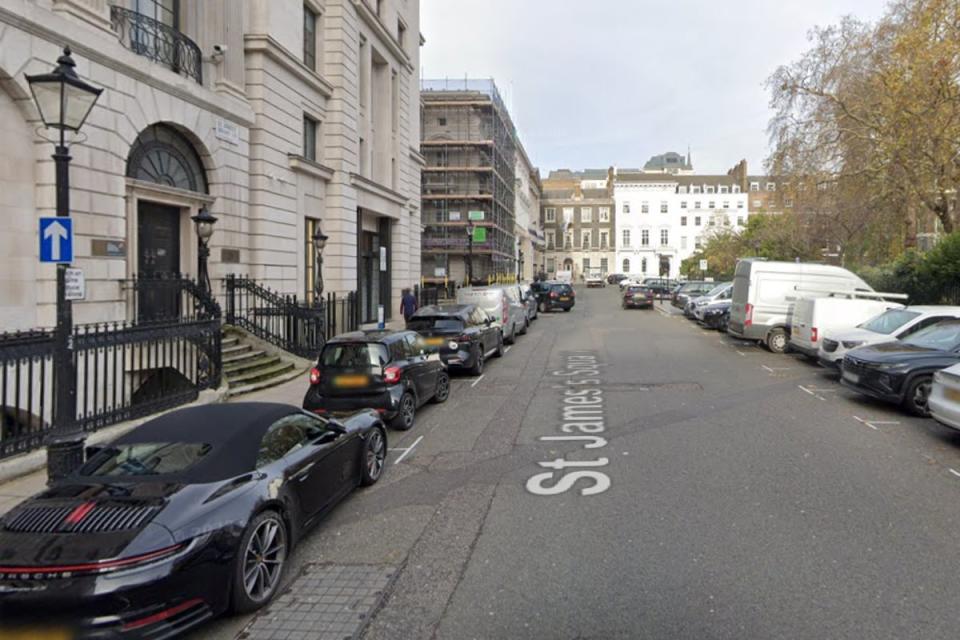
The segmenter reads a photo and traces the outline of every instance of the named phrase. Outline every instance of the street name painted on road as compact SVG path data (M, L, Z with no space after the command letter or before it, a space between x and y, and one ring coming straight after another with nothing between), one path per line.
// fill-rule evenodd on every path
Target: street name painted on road
M563 391L561 432L571 435L539 436L540 441L562 441L583 442L583 450L601 449L607 445L607 440L596 434L605 432L603 390L599 388L601 364L595 355L582 352L567 355L565 369L552 372L552 376L565 379L564 384L555 386ZM526 490L537 496L551 496L563 494L577 486L578 482L583 481L589 484L580 487L580 494L585 496L596 495L604 492L612 486L610 477L599 469L610 464L607 457L599 457L593 460L569 460L561 458L546 462L538 462L539 466L551 470L533 475L526 482Z

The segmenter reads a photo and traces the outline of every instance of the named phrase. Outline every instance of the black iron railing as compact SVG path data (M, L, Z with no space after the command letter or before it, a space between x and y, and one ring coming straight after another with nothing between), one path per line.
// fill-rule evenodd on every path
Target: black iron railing
M118 34L121 43L135 53L167 67L178 73L194 79L197 83L202 84L202 54L198 45L191 39L175 28L151 17L120 6L111 6L111 21L113 30Z
M322 304L307 304L293 295L283 295L268 288L245 276L229 275L224 279L225 305L225 322L243 329L258 337L287 351L306 358L315 358L327 340L337 334L358 329L359 324L359 310L355 293L351 292L339 299L335 293L328 293Z
M125 294L128 316L139 322L152 322L182 320L207 319L221 316L221 309L210 293L206 292L193 280L181 274L175 273L158 273L160 274L135 275L131 278L121 281L121 286Z
M35 449L41 446L52 422L53 412L53 358L54 344L53 331L39 330L29 332L0 334L0 413L0 459Z
M418 308L430 305L435 305L439 304L440 293L440 289L436 287L420 287L419 285L415 285L414 292L417 302Z

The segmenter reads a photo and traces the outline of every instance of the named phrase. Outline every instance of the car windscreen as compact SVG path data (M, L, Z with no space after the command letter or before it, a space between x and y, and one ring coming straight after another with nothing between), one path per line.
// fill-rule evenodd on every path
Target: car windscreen
M463 320L453 317L413 317L407 323L407 329L418 332L429 331L459 331L463 329L464 325Z
M326 345L321 355L320 364L327 368L378 368L385 365L390 361L386 346L378 343L337 343Z
M950 351L960 348L960 322L943 322L919 331L904 340L905 343L916 346L932 349Z
M552 285L551 290L559 294L569 294L572 290L572 286L565 284L559 284L555 285Z
M720 294L727 289L730 285L728 283L724 283L714 287L704 294L704 295L708 297L712 297Z
M79 471L79 475L85 477L148 476L182 473L204 459L213 450L210 444L190 442L159 442L157 443L128 443L106 447L95 454Z
M881 334L889 335L921 314L917 312L913 312L901 309L890 309L875 317L859 325L857 327Z
M702 290L702 283L687 283L682 285L679 289L679 293L690 293Z
M648 287L644 286L629 286L627 289L627 293L633 294L634 293L645 293L649 291Z

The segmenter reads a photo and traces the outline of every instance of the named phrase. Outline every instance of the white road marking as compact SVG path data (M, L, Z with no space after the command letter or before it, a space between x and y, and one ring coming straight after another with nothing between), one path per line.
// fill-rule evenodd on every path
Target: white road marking
M512 344L511 346L507 346L504 350L504 352L505 354L509 352L509 351L512 347Z
M869 422L863 419L858 416L854 415L854 419L863 424L871 428L871 429L878 430L878 427L875 426Z
M745 356L747 355L743 352L738 350L735 352L741 356Z
M951 473L956 476L960 477L960 472L952 468L949 468L950 473Z
M470 386L475 387L485 376L485 374L482 374L473 381Z
M822 401L826 401L826 398L819 394L820 389L813 387L808 388L803 385L798 385L798 388L810 395L817 398Z
M394 448L389 450L394 451L404 451L397 459L394 463L395 465L400 463L419 443L423 438L424 436L421 435L416 439L410 447L404 448Z

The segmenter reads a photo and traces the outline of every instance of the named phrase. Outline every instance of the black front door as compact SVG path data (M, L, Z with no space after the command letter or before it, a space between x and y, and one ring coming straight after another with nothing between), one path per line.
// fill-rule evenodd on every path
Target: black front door
M180 291L172 276L180 272L180 218L181 212L179 208L147 202L140 202L138 208L138 274L141 279L138 293L137 320L154 320L179 316L180 304Z

